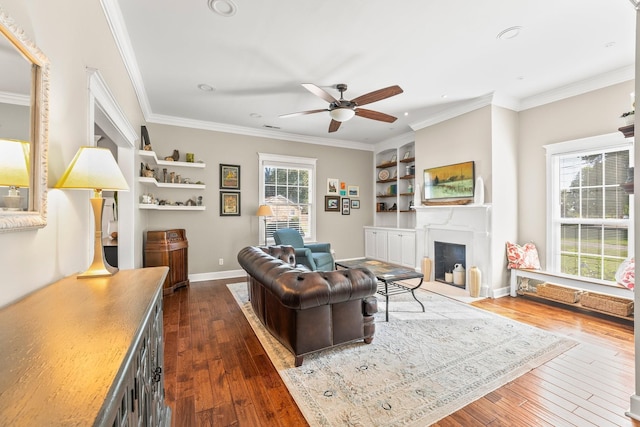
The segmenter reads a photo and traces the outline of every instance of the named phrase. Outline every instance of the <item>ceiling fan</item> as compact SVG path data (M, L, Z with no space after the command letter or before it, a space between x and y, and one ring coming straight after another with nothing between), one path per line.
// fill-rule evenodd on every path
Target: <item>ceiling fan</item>
M301 85L317 96L329 102L329 108L312 110L286 114L279 116L282 118L292 117L311 114L328 111L331 117L329 128L330 133L338 130L342 122L348 121L355 115L369 119L392 123L396 121L396 117L376 111L358 107L400 94L404 91L397 85L392 86L374 91L360 96L351 100L345 100L343 94L347 89L347 84L337 84L336 88L340 93L340 99L336 99L330 94L316 85L307 83Z

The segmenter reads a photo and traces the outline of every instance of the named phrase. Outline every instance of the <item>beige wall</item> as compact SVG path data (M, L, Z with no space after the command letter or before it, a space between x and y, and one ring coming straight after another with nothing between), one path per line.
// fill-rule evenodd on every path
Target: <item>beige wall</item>
M482 177L485 189L485 203L491 204L492 235L491 256L492 272L485 272L490 287L494 289L507 285L504 240L515 240L517 231L517 185L518 179L516 167L518 152L518 113L500 107L489 105L451 119L420 130L416 132L416 141L417 167L421 172L424 168L474 160L476 177Z
M285 141L256 137L154 124L147 125L154 151L163 156L170 155L174 148L179 148L182 157L187 152L193 152L196 159L206 162L206 169L202 174L206 190L187 193L176 193L176 199L185 195L202 195L207 210L182 212L170 211L146 211L147 230L158 230L170 228L185 228L189 244L189 274L198 274L240 269L236 259L237 252L244 247L261 243L263 238L259 231L259 218L255 216L259 202L259 175L258 152L316 158L316 210L317 218L316 233L317 241L331 242L337 258L363 257L364 245L363 226L372 223L372 152ZM219 202L219 167L221 163L241 166L241 216L220 217ZM362 208L351 210L351 215L343 215L338 212L324 212L324 196L326 192L326 182L329 177L338 178L350 185L360 185L360 197ZM197 171L187 172L183 169L184 175L201 176ZM218 258L224 258L224 265L219 267Z
M49 58L50 64L49 187L53 186L79 147L88 144L89 125L89 105L87 67L93 67L100 71L120 106L134 127L142 124L142 115L133 89L104 16L99 0L76 1L72 0L41 1L37 0L3 0L1 6ZM88 201L89 191L68 191L50 190L48 200L48 226L36 231L10 232L0 234L0 306L60 278L86 269L90 261L93 220Z
M622 124L618 116L630 109L630 93L634 91L634 81L629 81L520 112L518 171L518 239L520 243L532 241L537 245L543 268L546 260L546 216L547 212L546 191L546 169L544 145L615 132Z

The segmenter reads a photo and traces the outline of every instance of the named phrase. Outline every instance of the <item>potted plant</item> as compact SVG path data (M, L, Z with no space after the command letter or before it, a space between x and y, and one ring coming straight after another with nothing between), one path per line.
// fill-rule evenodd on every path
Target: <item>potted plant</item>
M623 113L620 117L623 119L625 126L627 126L633 124L634 124L635 112L634 110L631 111Z

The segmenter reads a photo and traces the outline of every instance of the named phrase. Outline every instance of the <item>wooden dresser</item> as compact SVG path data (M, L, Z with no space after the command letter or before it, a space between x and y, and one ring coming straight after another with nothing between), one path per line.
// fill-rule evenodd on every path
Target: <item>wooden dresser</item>
M164 405L162 286L168 271L167 267L150 268L119 271L115 276L106 278L78 279L74 276L63 279L31 294L19 301L0 309L0 420L2 425L39 426L169 426L171 417L170 410Z

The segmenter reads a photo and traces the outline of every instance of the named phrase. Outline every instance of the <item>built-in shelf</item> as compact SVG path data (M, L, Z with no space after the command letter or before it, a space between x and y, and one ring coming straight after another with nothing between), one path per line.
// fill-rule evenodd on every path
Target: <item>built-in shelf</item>
M411 157L409 158L405 158L400 160L400 162L405 163L410 163L415 161L415 157Z
M156 155L154 151L139 150L139 156L146 159L152 163L159 166L177 167L198 168L204 168L206 167L205 163L195 162L168 161L164 160L159 160Z
M393 161L395 162L386 162L376 165L376 168L384 168L397 166L397 162Z
M203 184L195 184L173 183L165 183L159 182L154 178L142 177L138 177L139 182L146 184L152 184L159 188L165 188L188 189L205 189L207 185Z
M199 206L177 205L167 205L145 204L139 204L139 209L156 210L163 210L186 211L204 211L206 206Z

